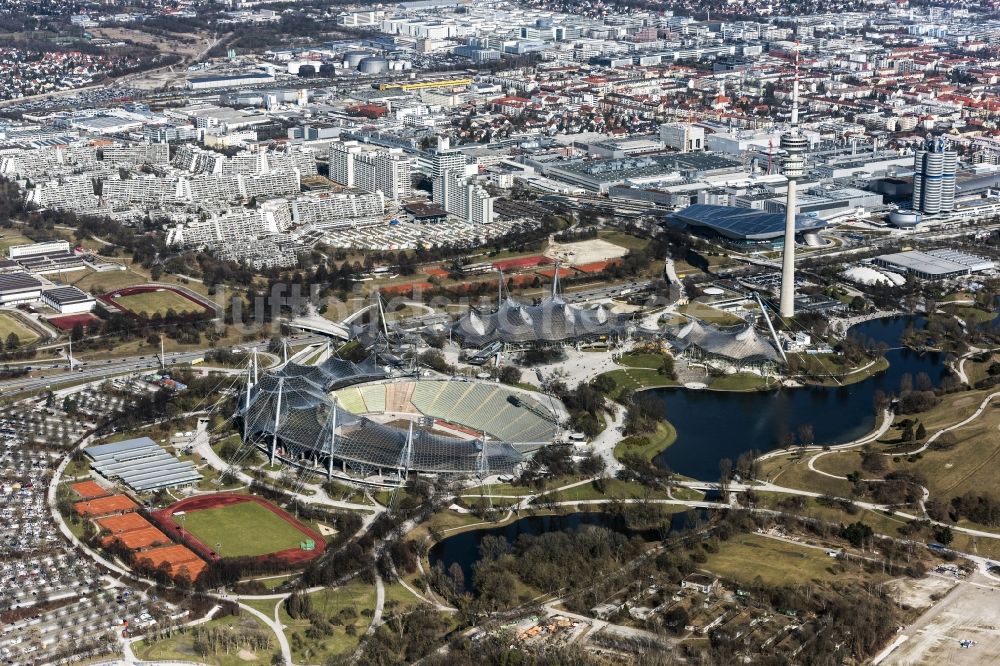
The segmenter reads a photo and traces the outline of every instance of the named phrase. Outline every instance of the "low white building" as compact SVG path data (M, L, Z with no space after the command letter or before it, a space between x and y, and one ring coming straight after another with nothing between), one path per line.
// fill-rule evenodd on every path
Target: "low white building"
M74 286L61 286L42 291L41 302L62 314L78 314L90 312L95 306L96 302L94 298L85 292Z
M41 297L42 289L42 282L26 272L16 272L0 276L0 305L14 305L36 301Z

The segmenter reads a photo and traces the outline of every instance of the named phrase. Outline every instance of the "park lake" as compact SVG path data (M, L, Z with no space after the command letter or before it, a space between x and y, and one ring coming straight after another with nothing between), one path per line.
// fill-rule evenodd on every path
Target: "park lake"
M934 352L919 353L901 346L900 338L910 324L919 329L925 325L923 317L893 317L873 320L851 327L850 335L887 344L888 370L861 382L841 387L788 388L774 391L738 392L691 390L680 388L653 389L649 391L661 404L665 416L677 429L677 440L655 459L657 463L685 476L711 481L719 476L719 460L727 457L734 460L744 451L767 451L781 444L787 435L806 423L812 427L815 443L823 445L848 442L863 436L875 427L875 392L898 393L904 375L915 377L924 372L936 386L947 373L943 354ZM498 527L466 531L444 539L433 546L429 554L432 565L441 562L445 569L458 562L468 582L472 580L473 566L480 556L479 546L485 536L502 536L511 544L522 534L535 535L550 531L578 529L587 525L597 525L651 539L664 537L629 530L619 517L608 514L587 512L564 515L529 516ZM683 529L691 514L684 512L673 515L672 530Z

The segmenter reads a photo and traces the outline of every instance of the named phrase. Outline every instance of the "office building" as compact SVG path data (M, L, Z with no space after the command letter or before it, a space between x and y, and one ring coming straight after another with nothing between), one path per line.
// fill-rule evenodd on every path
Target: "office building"
M913 210L929 215L953 211L956 186L957 152L947 146L943 138L932 139L928 137L925 146L915 153L912 206Z
M666 147L685 152L704 150L705 146L705 133L703 128L686 123L671 123L660 125L660 139Z

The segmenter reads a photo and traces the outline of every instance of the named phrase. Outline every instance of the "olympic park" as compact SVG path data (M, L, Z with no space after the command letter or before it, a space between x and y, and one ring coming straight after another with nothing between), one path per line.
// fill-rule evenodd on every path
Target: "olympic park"
M233 464L256 449L264 453L272 463L282 462L332 478L383 487L397 487L413 473L452 477L478 477L514 474L538 448L570 438L564 426L568 415L564 404L547 394L479 379L446 377L381 365L377 353L358 363L332 357L315 366L288 362L278 369L258 374L251 369L239 397L236 416L241 424L243 444ZM494 312L470 311L452 325L451 333L477 352L533 345L560 345L627 335L632 322L602 306L587 308L567 303L554 291L537 305L526 305L507 297Z

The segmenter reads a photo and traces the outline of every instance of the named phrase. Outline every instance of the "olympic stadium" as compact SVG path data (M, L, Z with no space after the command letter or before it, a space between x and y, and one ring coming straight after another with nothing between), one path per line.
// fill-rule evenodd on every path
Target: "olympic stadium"
M532 452L558 438L566 409L559 401L548 396L484 381L392 377L372 359L359 364L332 358L314 367L291 363L254 379L251 372L237 409L244 442L240 456L256 448L266 453L271 461L279 460L326 475L391 486L406 480L411 472L449 476L484 476L514 473Z

